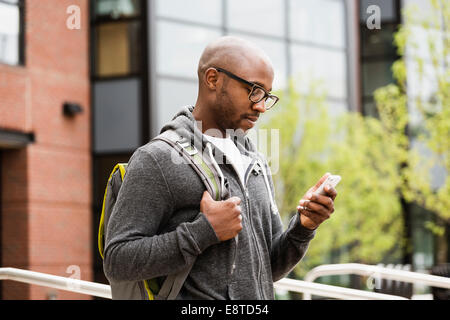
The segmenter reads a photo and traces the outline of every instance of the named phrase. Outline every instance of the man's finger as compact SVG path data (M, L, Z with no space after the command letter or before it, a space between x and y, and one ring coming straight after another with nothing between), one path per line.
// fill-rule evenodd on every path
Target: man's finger
M239 205L241 203L241 199L238 197L234 196L226 200L228 202L232 202L236 204L237 205Z
M322 176L316 184L316 185L312 187L311 192L313 192L317 190L320 186L327 178L327 177L331 175L332 174L327 172L324 176Z
M320 216L306 209L302 208L298 209L299 213L307 217L311 220L316 224L316 226L320 225L323 220Z
M313 194L311 200L313 202L318 203L324 206L330 210L331 211L335 210L334 209L334 204L333 199L329 196L327 194L327 196L315 194Z
M326 185L324 189L324 190L329 197L333 200L335 200L336 196L337 196L337 192L336 189L328 185Z
M213 200L209 192L208 191L204 191L202 198L202 200L212 201Z
M330 209L322 204L307 200L301 200L299 204L300 204L300 206L312 213L322 217L324 219L329 218L330 215L334 209Z

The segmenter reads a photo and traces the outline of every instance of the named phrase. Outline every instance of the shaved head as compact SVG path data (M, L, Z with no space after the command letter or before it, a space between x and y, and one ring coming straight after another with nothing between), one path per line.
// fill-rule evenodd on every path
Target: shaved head
M209 44L204 50L199 62L198 69L198 77L201 79L206 70L211 67L219 67L224 68L232 72L254 67L255 64L262 63L273 73L273 68L269 57L258 47L251 42L245 40L234 36L225 36L217 39Z
M245 132L255 125L260 113L265 113L264 99L256 103L249 100L255 86L262 88L267 92L271 92L274 75L272 63L267 55L262 50L252 43L243 39L232 36L225 36L217 39L207 45L202 54L198 66L198 76L199 84L197 101L193 113L196 120L202 121L204 130L211 128L219 129L222 133L229 129L240 129Z

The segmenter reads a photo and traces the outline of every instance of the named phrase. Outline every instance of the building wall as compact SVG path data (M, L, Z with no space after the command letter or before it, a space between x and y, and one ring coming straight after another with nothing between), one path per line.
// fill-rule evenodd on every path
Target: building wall
M81 279L88 280L92 279L91 192L90 113L88 0L26 0L25 5L25 66L14 66L0 65L0 128L34 133L36 142L20 150L3 150L2 173L2 249L2 266L14 267L68 277L73 275L68 267L74 265L80 270ZM91 297L42 287L32 286L6 281L3 285L2 299L37 299L58 298L83 299ZM78 5L81 10L81 30L67 29L66 22L70 15L65 11L69 5ZM63 104L67 101L82 105L83 112L71 118L63 115Z

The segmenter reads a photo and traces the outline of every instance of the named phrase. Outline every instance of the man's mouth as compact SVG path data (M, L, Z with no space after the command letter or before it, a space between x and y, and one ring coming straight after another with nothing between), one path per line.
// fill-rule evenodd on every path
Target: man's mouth
M246 116L246 118L252 122L253 122L255 123L258 119L260 117L256 116Z

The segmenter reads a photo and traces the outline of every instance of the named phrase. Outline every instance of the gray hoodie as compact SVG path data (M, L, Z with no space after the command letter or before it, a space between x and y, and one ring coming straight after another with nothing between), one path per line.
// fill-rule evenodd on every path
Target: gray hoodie
M265 176L252 165L246 171L244 186L232 165L228 164L218 148L214 148L214 155L228 183L231 195L241 199L243 229L238 235L238 242L233 239L221 242L205 216L200 211L200 203L205 187L198 175L187 163L174 163L171 158L171 147L163 141L151 141L135 151L129 162L126 175L107 225L104 264L104 273L110 281L135 284L145 279L159 278L161 282L167 275L179 272L194 261L194 265L179 294L177 299L274 299L273 282L285 277L303 257L315 232L303 227L297 213L292 218L285 232L277 209L272 200L274 190L270 174ZM196 125L192 112L193 107L185 107L161 130L178 129L202 142L202 134ZM248 138L242 136L234 140L240 152L256 160L261 158ZM265 160L264 165L267 173L269 169Z

